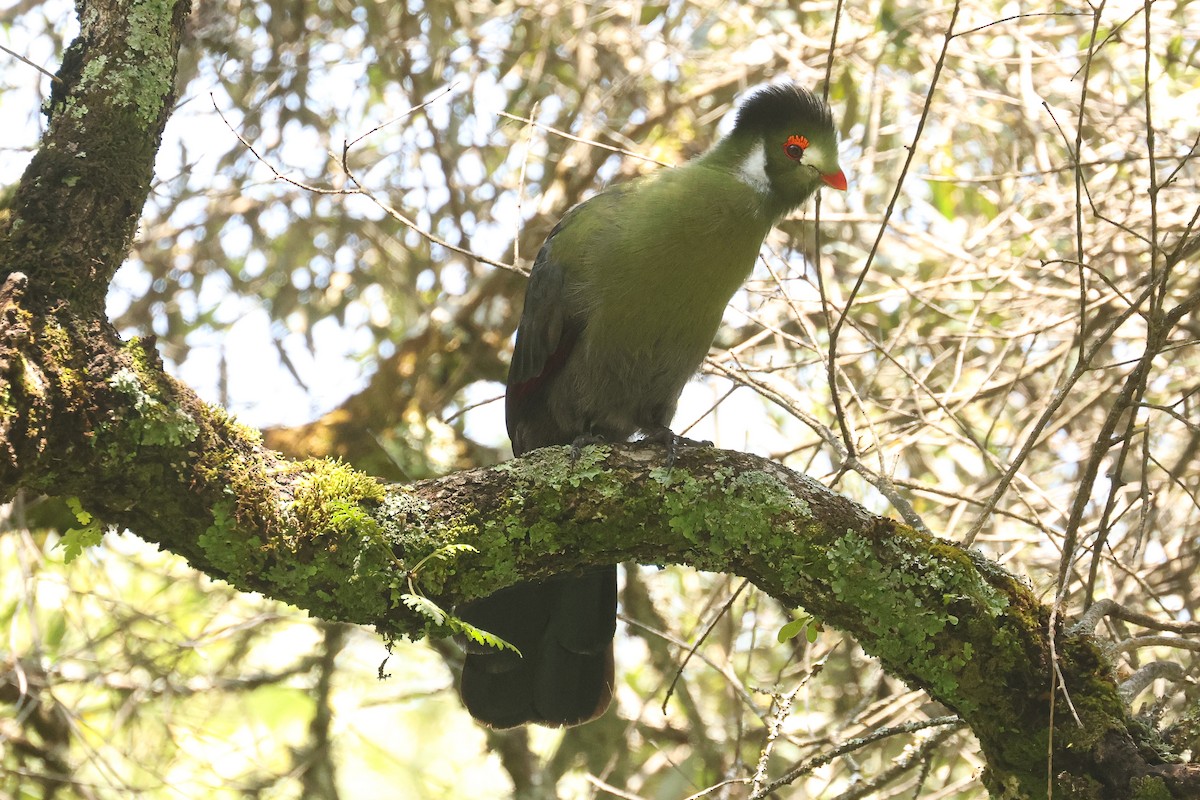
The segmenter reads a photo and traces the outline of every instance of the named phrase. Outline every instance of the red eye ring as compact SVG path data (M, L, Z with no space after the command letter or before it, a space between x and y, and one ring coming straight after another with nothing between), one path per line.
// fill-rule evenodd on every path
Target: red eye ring
M809 145L809 141L805 136L793 134L789 136L784 145L784 150L787 157L795 161L800 161Z

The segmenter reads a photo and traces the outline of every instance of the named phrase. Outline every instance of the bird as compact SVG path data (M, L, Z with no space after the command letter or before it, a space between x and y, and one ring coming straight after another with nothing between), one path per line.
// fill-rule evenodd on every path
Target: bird
M607 187L569 210L546 237L530 274L506 386L506 423L516 457L542 447L606 441L627 441L635 434L666 444L670 463L680 447L698 444L673 433L669 427L684 385L697 371L712 344L727 304L749 275L770 228L824 186L845 192L848 181L838 162L837 132L829 106L807 88L782 82L752 92L739 104L731 130L697 159ZM468 641L460 685L461 698L474 719L499 730L531 723L560 728L589 722L607 710L613 695L617 581L615 566L517 584L459 606L458 617L513 644L520 654Z

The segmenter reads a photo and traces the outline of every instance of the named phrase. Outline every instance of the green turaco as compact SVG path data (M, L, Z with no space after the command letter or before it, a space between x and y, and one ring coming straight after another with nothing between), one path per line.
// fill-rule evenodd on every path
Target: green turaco
M669 462L681 445L693 444L669 430L680 394L707 354L728 302L750 273L768 231L823 185L844 191L848 184L838 162L837 138L829 107L811 92L793 85L776 85L752 93L739 107L732 131L692 162L609 187L571 209L553 229L537 256L529 281L507 384L507 425L516 456L548 445L576 445L597 441L624 441L636 433L666 443ZM601 715L611 701L614 682L613 646L616 606L616 569L611 566L591 572L518 584L459 608L462 618L515 644L521 655L469 643L461 683L461 694L472 716L498 729L531 723L556 726L580 724Z

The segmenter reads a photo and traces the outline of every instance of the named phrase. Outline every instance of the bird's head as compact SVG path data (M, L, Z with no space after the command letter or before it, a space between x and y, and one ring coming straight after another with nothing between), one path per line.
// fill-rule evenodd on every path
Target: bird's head
M847 180L838 163L837 136L830 109L820 98L803 88L790 84L767 87L752 94L741 103L729 139L738 143L739 161L735 166L741 180L771 194L786 211L797 207L823 185L842 190L847 189Z

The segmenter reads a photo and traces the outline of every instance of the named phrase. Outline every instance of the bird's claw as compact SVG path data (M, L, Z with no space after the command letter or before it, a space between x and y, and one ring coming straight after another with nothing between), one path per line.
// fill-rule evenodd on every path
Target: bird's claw
M570 459L572 466L577 462L581 455L583 447L594 444L601 444L607 441L603 436L596 434L583 434L578 436L571 442Z
M706 440L698 440L689 438L676 434L666 426L646 431L641 441L657 443L664 445L667 451L666 467L669 471L673 466L680 451L686 447L713 447L713 442Z

